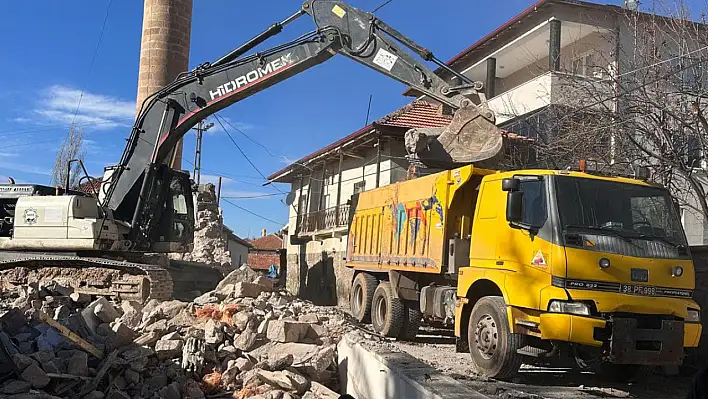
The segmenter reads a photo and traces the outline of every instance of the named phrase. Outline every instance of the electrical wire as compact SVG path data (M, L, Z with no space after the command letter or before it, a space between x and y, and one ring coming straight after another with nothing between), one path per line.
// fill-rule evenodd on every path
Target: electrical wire
M17 136L17 133L29 134L37 132L58 129L64 128L68 128L72 125L64 124L57 124L55 125L48 125L16 129L0 130L0 134L4 134L0 138L13 137ZM133 118L122 118L113 120L100 122L84 123L76 125L76 127L81 127L117 124L124 121L127 122L132 122Z
M201 167L200 170L207 173L214 174L218 177L224 177L237 182L257 187L262 187L262 184L258 184L246 181L241 180L241 178L257 179L260 180L260 177L240 175L235 175L211 169ZM183 161L187 163L193 167L194 163L187 159L183 158Z
M268 179L244 152L223 124L220 117L216 114L214 114L215 119L219 124L234 145L241 154L251 166L264 180L264 181L268 181ZM288 195L273 184L269 186L273 188L282 194Z
M110 12L112 0L108 0L108 3L103 21L98 40L90 63L88 72L86 77L87 81L92 72L98 53L102 40L107 22ZM81 103L87 83L85 83L81 89L80 94L74 114L72 120L71 125L73 125L80 108Z
M223 197L222 196L222 200L227 203L239 209L252 215L262 219L278 225L281 226L285 225L285 223L278 222L269 218L254 212L241 206L234 203Z
M394 0L387 0L381 4L372 11L372 13L375 13L392 2Z
M264 149L269 155L278 158L283 157L272 153L266 146L258 142L252 138L240 129L231 124L226 118L222 118L225 123L245 137L247 139L253 143Z
M248 196L223 196L220 198L233 199L247 199L262 198L276 196L281 195L283 194L277 193L273 193L269 194L254 195Z
M33 145L49 143L56 143L64 140L63 137L62 139L58 139L45 141L35 142L24 143L12 145L4 145L3 144L2 149L18 147Z

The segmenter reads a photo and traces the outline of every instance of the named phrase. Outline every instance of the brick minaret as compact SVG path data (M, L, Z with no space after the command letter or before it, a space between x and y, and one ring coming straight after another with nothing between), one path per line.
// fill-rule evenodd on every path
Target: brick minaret
M193 0L144 0L144 9L139 72L137 102L138 110L146 97L175 79L179 73L187 70L190 48L190 40ZM182 147L181 139L175 151L173 168L181 169Z

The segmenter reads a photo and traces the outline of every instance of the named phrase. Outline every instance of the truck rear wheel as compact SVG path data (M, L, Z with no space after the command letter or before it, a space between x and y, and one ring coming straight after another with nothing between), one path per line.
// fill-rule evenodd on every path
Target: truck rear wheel
M354 318L360 322L365 323L369 323L371 320L371 310L373 295L379 281L375 277L368 273L358 273L354 279L351 290L350 297L350 309Z
M516 374L522 362L522 355L518 354L517 350L523 347L523 336L510 332L505 302L502 297L494 296L482 297L475 305L470 315L468 327L468 339L471 356L479 373L486 377L501 379L509 378Z
M377 332L385 336L392 337L398 337L401 332L405 316L405 308L402 300L394 296L393 288L389 282L381 282L376 289L373 296L371 312L371 317L373 329Z
M403 324L399 338L405 340L414 340L417 335L419 329L422 321L422 313L420 310L420 304L416 301L405 301L404 305L405 307L405 316L403 320Z

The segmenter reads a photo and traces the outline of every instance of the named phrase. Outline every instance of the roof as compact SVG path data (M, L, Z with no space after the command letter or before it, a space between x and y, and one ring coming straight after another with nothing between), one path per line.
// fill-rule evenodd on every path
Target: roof
M249 242L255 250L270 251L274 251L283 249L283 239L279 236L274 234L270 234L256 239L248 239Z
M514 28L529 17L541 10L552 5L563 4L578 7L598 9L607 11L621 9L621 7L613 5L607 5L577 0L539 0L511 19L483 37L464 50L448 60L445 64L449 66L453 66L467 59L496 40L501 33ZM404 91L404 95L420 95L414 90L409 88ZM443 68L437 68L434 72L439 75L444 72Z
M422 100L417 100L350 134L336 141L331 144L299 159L286 167L279 170L268 176L268 180L272 181L280 177L284 174L290 171L297 165L305 163L317 157L363 137L375 131L377 127L387 126L397 128L411 128L440 127L448 125L453 117L442 113L442 107Z
M82 192L90 195L94 197L95 193L99 193L102 181L101 179L94 179L92 178L91 180L83 183L79 185L78 190Z
M452 115L443 113L443 106L422 100L416 100L409 104L352 133L337 141L304 157L277 171L268 176L268 180L271 181L278 179L298 165L304 164L317 157L363 137L374 131L378 127L407 128L405 129L416 128L441 127L449 125L452 119ZM525 140L527 138L511 132L503 131L504 136L512 140L516 139Z
M424 101L419 100L411 103L393 112L374 122L375 125L410 128L439 127L446 126L452 121L452 115L444 114L441 106Z
M253 246L250 242L239 237L227 226L223 224L224 232L227 236L229 240L235 241L240 244L246 246L244 247L250 248Z

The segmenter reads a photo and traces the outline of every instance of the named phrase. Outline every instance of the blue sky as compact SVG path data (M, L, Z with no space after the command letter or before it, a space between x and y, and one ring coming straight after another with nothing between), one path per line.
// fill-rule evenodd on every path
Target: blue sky
M100 176L104 167L118 162L134 116L142 17L142 0L113 1L93 68L89 71L109 0L88 1L30 1L5 3L3 14L8 16L0 26L2 58L0 92L0 182L11 176L19 182L49 183L55 153L74 115L81 90L85 93L75 119L84 128L87 167L92 175ZM342 57L335 58L218 113L266 147L268 151L232 131L233 136L258 168L266 176L294 160L364 126L369 95L373 96L370 118L378 118L411 101L402 95L403 85ZM394 0L376 14L387 23L444 59L448 59L531 4L531 0L509 0L490 2L463 0ZM289 0L251 2L218 0L202 1L194 0L190 68L205 61L213 61L259 32L296 11L302 2ZM202 161L203 179L214 180L218 174L226 178L223 191L225 197L255 196L278 193L274 187L262 187L263 180L240 154L218 126L205 135ZM288 220L283 194L254 199L231 199L238 205L282 224L266 221L228 204L223 204L226 223L242 237L257 235L262 228L274 231ZM266 48L286 41L314 28L311 20L304 16L260 47ZM190 133L185 138L184 159L193 161L194 135ZM374 9L384 0L351 0L352 5L368 10ZM280 190L288 192L288 185L278 185ZM184 168L192 170L191 164L185 161Z

